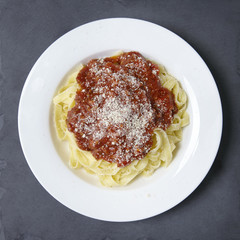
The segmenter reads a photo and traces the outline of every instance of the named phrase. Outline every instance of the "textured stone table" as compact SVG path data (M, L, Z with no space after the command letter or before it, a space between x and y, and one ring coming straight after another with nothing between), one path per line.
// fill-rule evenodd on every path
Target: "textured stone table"
M240 103L239 99L240 79L240 1L139 1L135 0L69 1L59 0L51 1L44 0L24 1L16 1L0 0L0 173L0 240L74 240L78 239L133 240L155 240L159 239L170 240L187 240L200 239L235 240L240 239L240 137ZM76 213L63 206L49 195L38 182L28 167L21 149L18 135L17 118L17 113L20 94L26 78L32 66L44 50L54 41L68 31L82 24L95 20L110 17L129 17L147 20L167 28L179 35L192 45L204 59L213 74L221 95L224 117L223 135L219 151L213 166L204 180L196 190L185 200L181 204L166 212L150 219L128 223L114 223L95 220Z

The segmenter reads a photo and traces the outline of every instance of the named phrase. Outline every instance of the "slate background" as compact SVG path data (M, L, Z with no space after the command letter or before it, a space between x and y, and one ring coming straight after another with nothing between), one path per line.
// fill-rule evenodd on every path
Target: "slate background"
M239 98L240 78L240 1L192 1L188 0L160 1L112 0L90 1L53 1L41 0L24 1L0 0L0 173L0 240L72 240L81 239L118 240L122 239L141 240L154 240L158 239L179 240L207 239L234 240L240 239L240 191L239 187L240 179L240 141L239 137L240 127L240 103ZM201 184L189 197L176 207L158 216L145 220L127 223L114 223L95 220L76 213L63 206L49 195L37 181L30 170L23 155L19 141L17 123L17 113L20 94L26 78L32 66L44 50L54 41L68 31L82 24L95 20L110 17L129 17L147 20L167 28L183 38L195 48L205 61L210 69L218 86L222 101L224 120L223 134L219 152L213 165L207 176Z

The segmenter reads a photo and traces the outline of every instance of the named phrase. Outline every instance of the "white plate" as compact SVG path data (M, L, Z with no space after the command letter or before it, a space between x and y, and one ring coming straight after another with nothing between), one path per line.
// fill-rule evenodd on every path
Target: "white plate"
M111 221L130 221L144 219L161 213L175 206L188 196L201 182L209 170L214 160L219 146L222 129L222 112L219 94L213 78L205 63L192 47L178 36L163 27L141 20L122 18L95 21L81 26L67 33L51 45L40 57L30 72L23 89L19 106L18 122L20 138L24 154L31 169L38 180L49 193L60 202L74 211L93 218ZM176 152L173 161L169 167L157 170L153 176L148 178L140 177L127 187L107 188L101 187L95 176L89 175L80 169L76 174L67 166L68 156L65 150L65 145L57 140L53 126L52 111L52 99L63 78L79 64L92 58L111 55L118 50L131 50L138 51L145 56L162 64L167 68L168 72L175 76L181 83L188 95L189 101L188 111L190 115L190 125L184 129L183 139Z

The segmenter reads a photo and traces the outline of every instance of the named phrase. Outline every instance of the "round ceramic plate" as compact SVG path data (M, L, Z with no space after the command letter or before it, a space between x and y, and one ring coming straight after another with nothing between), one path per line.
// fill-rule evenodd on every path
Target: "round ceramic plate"
M97 219L112 221L130 221L144 219L162 213L178 204L190 194L200 183L206 175L214 160L219 146L222 129L222 112L219 94L213 78L205 63L192 47L182 39L170 31L158 25L141 20L122 18L95 21L81 26L67 33L51 45L38 59L28 76L22 92L19 107L18 121L20 138L24 154L31 169L38 180L47 191L62 204L79 213ZM109 56L119 50L127 51L131 50L140 52L144 56L165 66L169 73L178 79L187 93L189 101L187 110L190 116L190 124L183 130L183 139L174 155L173 161L168 168L160 168L150 177L139 177L127 186L111 188L102 187L94 175L89 175L82 170L71 170L68 166L68 153L65 143L57 140L53 122L53 111L52 100L54 95L66 76L81 63L86 63L90 58Z

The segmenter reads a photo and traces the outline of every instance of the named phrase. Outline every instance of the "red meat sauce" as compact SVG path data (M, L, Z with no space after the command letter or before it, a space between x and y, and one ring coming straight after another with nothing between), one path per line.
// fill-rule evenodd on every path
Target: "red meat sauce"
M127 52L117 56L90 60L87 65L82 68L78 74L77 81L81 89L77 91L75 99L75 105L68 113L66 122L69 131L74 133L78 147L83 150L90 151L97 160L101 159L115 163L120 167L126 166L134 160L139 160L145 157L150 150L153 143L152 136L155 128L167 129L171 123L174 115L178 110L174 100L174 94L167 89L161 86L158 66L152 62L146 59L139 52Z

